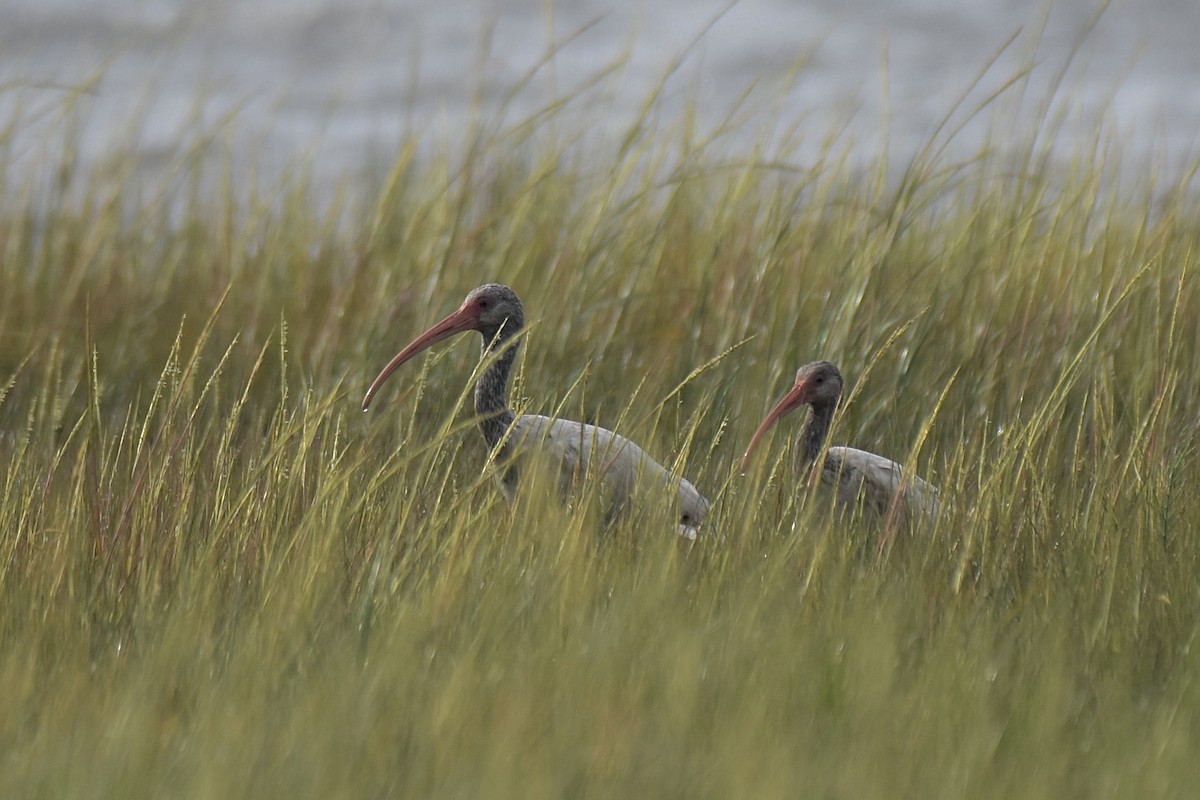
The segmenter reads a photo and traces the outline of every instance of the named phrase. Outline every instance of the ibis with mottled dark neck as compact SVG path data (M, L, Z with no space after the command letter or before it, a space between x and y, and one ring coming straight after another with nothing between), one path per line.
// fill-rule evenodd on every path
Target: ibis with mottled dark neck
M548 459L557 470L561 489L566 492L586 470L596 472L608 492L610 518L624 510L636 494L657 495L674 506L681 534L693 539L708 510L708 503L688 480L674 476L637 445L619 434L590 424L526 414L517 416L507 405L509 380L518 345L512 340L524 329L524 307L515 292L507 286L491 283L471 290L459 309L418 336L384 367L365 395L362 405L364 412L384 382L400 366L426 348L460 333L477 330L482 336L482 358L493 357L479 377L474 390L474 404L483 438L496 455L497 476L503 495L512 502L524 460L530 456Z
M898 463L874 453L843 446L829 447L820 466L820 482L827 490L834 491L840 505L852 507L861 503L867 513L883 516L897 499L909 515L930 517L936 514L939 503L939 490L919 477L906 473ZM835 365L825 360L804 365L798 370L793 388L772 408L754 434L741 462L741 472L745 472L752 453L768 429L781 418L799 406L808 405L810 409L797 443L800 462L813 469L821 455L844 385L843 377Z

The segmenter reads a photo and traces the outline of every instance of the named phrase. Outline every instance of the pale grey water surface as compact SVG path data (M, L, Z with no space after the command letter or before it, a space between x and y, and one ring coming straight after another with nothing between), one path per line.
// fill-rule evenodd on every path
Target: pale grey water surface
M68 126L58 112L71 89L87 88L73 108L83 164L131 149L148 168L178 152L182 143L212 141L213 150L232 149L245 165L270 175L308 159L321 185L351 182L386 160L406 131L419 133L425 146L453 145L467 125L475 95L491 110L556 45L555 57L513 98L507 118L519 119L558 95L570 95L624 55L623 65L559 114L563 126L619 133L676 57L685 57L666 89L657 124L668 125L690 97L702 122L714 125L751 83L758 85L748 107L759 112L725 146L748 148L770 119L780 129L801 119L798 159L814 151L826 131L849 122L845 141L866 160L884 143L902 158L918 147L995 51L1018 34L972 96L972 106L1011 77L1023 62L1034 64L1025 103L996 108L992 125L1018 137L1036 99L1075 55L1057 97L1068 118L1058 147L1087 148L1100 120L1117 136L1126 155L1153 154L1174 171L1196 156L1200 123L1200 3L1196 0L1113 0L1084 37L1101 4L1088 0L745 0L731 4L701 0L673 0L657 3L517 0L418 2L410 0L7 0L0 5L0 122L18 119L13 145L17 167L36 170L49 158L44 144ZM981 143L985 126L978 123L958 137L951 152L968 154ZM804 67L790 84L787 71L798 62Z

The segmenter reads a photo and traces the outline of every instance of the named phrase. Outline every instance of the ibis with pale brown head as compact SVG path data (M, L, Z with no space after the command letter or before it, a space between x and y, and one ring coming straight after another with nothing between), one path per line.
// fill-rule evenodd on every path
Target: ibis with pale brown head
M906 473L898 463L874 453L845 446L828 447L820 472L820 483L828 490L834 491L840 506L853 507L861 503L866 512L882 517L897 499L909 517L936 515L939 504L939 493L936 487L916 476ZM843 376L835 365L827 361L816 361L798 369L793 388L772 408L754 434L741 462L741 472L745 473L751 454L769 428L781 418L799 406L808 405L810 409L797 443L798 455L803 465L812 468L820 457L844 386Z
M550 459L551 469L557 468L560 487L565 493L585 471L595 470L608 493L610 518L624 510L636 494L656 492L674 505L681 535L694 539L708 509L708 503L688 480L674 476L628 438L594 425L536 415L516 415L507 404L509 380L518 345L513 340L525 327L524 308L517 294L507 286L489 283L470 291L460 308L421 334L388 363L368 389L362 404L364 412L386 379L405 362L434 344L461 333L477 330L482 336L482 358L494 356L479 377L474 390L474 405L484 440L496 452L497 480L506 499L513 501L523 461L530 456Z

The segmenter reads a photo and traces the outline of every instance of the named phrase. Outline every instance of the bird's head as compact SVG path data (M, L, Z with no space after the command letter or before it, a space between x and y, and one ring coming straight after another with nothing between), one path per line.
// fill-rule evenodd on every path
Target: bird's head
M792 388L771 410L755 432L741 462L740 471L745 473L749 458L761 438L772 425L789 412L802 405L818 406L836 404L845 384L840 372L835 365L827 361L817 361L801 367L797 372L795 382Z
M384 368L367 391L362 404L363 410L367 410L373 397L384 382L397 368L420 352L445 339L463 332L476 331L481 333L487 343L495 341L500 335L511 336L524 326L524 313L522 303L514 291L505 285L490 283L476 288L469 293L459 309L428 329L397 354Z
M472 290L467 296L457 314L462 314L470 323L465 329L479 331L488 342L495 339L502 331L511 335L524 326L524 312L522 303L516 293L509 287L501 284L489 283Z
M787 407L781 414L805 404L818 405L836 403L843 391L844 381L840 372L835 365L827 361L818 361L803 366L797 371L794 386L781 402L781 405L787 402Z
M709 506L708 502L695 488L690 482L684 479L680 479L679 486L679 514L678 533L685 538L692 540L697 539L700 527L708 513Z

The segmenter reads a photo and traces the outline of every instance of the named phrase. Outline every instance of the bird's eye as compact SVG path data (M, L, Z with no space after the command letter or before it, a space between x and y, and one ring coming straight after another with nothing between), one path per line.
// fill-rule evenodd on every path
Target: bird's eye
M478 308L482 310L487 309L489 305L488 299L480 299L477 303Z
M680 523L686 526L690 526L692 522L692 518L690 514L685 513L681 516Z

